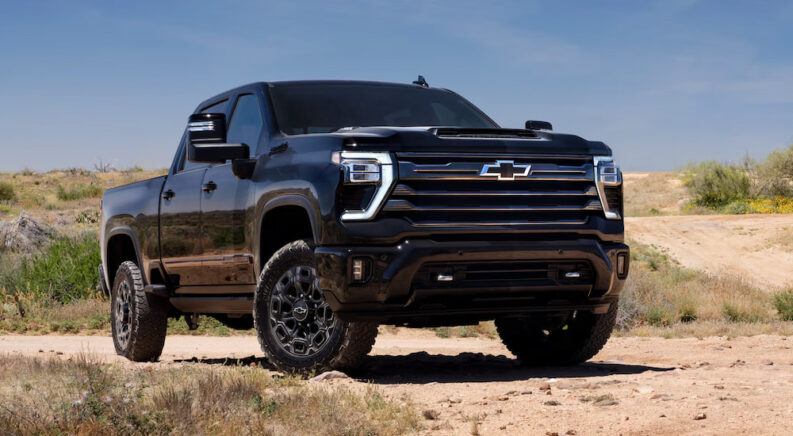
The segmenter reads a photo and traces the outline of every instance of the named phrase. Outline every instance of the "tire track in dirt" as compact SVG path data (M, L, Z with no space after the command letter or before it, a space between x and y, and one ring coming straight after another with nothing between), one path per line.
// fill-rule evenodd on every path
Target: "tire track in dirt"
M770 291L793 287L793 215L693 215L687 216L640 217L626 219L626 237L639 242L658 246L685 267L702 270L712 275L727 274L740 277L762 289Z

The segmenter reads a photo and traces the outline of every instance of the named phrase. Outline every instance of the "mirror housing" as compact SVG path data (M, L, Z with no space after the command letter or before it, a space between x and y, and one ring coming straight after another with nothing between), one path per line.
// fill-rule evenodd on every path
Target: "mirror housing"
M189 161L200 163L224 163L229 160L248 159L250 154L248 145L241 143L223 143L195 144L191 142L188 144L187 157Z
M545 130L549 131L553 130L551 122L544 121L528 120L525 124L525 128L528 130Z
M221 113L201 113L190 115L188 125L188 135L190 143L204 144L207 143L224 143L227 141L226 137L227 131L225 114Z

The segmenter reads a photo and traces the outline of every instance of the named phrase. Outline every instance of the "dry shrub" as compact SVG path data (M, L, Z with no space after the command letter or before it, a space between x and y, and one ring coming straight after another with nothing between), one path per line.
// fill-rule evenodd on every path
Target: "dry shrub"
M642 325L660 327L705 320L710 321L748 322L769 321L774 319L769 295L739 278L725 275L711 276L702 272L681 267L673 259L650 246L631 241L632 255L631 271L621 297L617 325L619 329L626 330Z
M0 356L0 434L223 434L230 435L257 433L280 435L307 434L350 435L396 435L419 430L419 416L410 406L397 404L385 399L375 388L355 389L315 384L289 377L275 380L269 372L257 368L239 367L208 367L191 365L175 368L149 368L136 370L97 362L88 354L69 361L51 360L14 356Z

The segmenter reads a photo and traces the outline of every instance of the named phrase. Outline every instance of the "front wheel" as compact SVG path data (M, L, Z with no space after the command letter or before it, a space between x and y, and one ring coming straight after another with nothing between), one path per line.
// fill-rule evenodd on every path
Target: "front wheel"
M111 326L114 345L117 353L133 361L156 361L162 352L166 335L167 323L168 301L161 297L145 292L141 273L136 264L130 261L125 261L119 267L116 273L111 294Z
M608 340L615 325L618 305L615 300L606 314L594 314L590 312L579 311L548 317L515 317L496 319L495 324L500 337L507 348L526 365L574 365L585 361L596 355Z
M369 322L346 322L337 318L330 308L318 284L313 251L308 241L298 240L286 245L276 252L263 268L254 300L254 322L260 344L269 361L282 371L304 371L314 369L349 369L355 367L372 348L377 332L377 324Z

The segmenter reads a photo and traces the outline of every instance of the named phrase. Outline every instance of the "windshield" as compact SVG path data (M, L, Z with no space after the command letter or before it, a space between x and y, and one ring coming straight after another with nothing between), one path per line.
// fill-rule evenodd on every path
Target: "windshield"
M498 127L473 105L454 93L442 90L398 85L369 84L326 83L316 84L302 84L276 85L269 88L276 118L281 131L290 135L333 132L345 127L394 126L408 127L413 126L438 126L480 128L493 128Z

